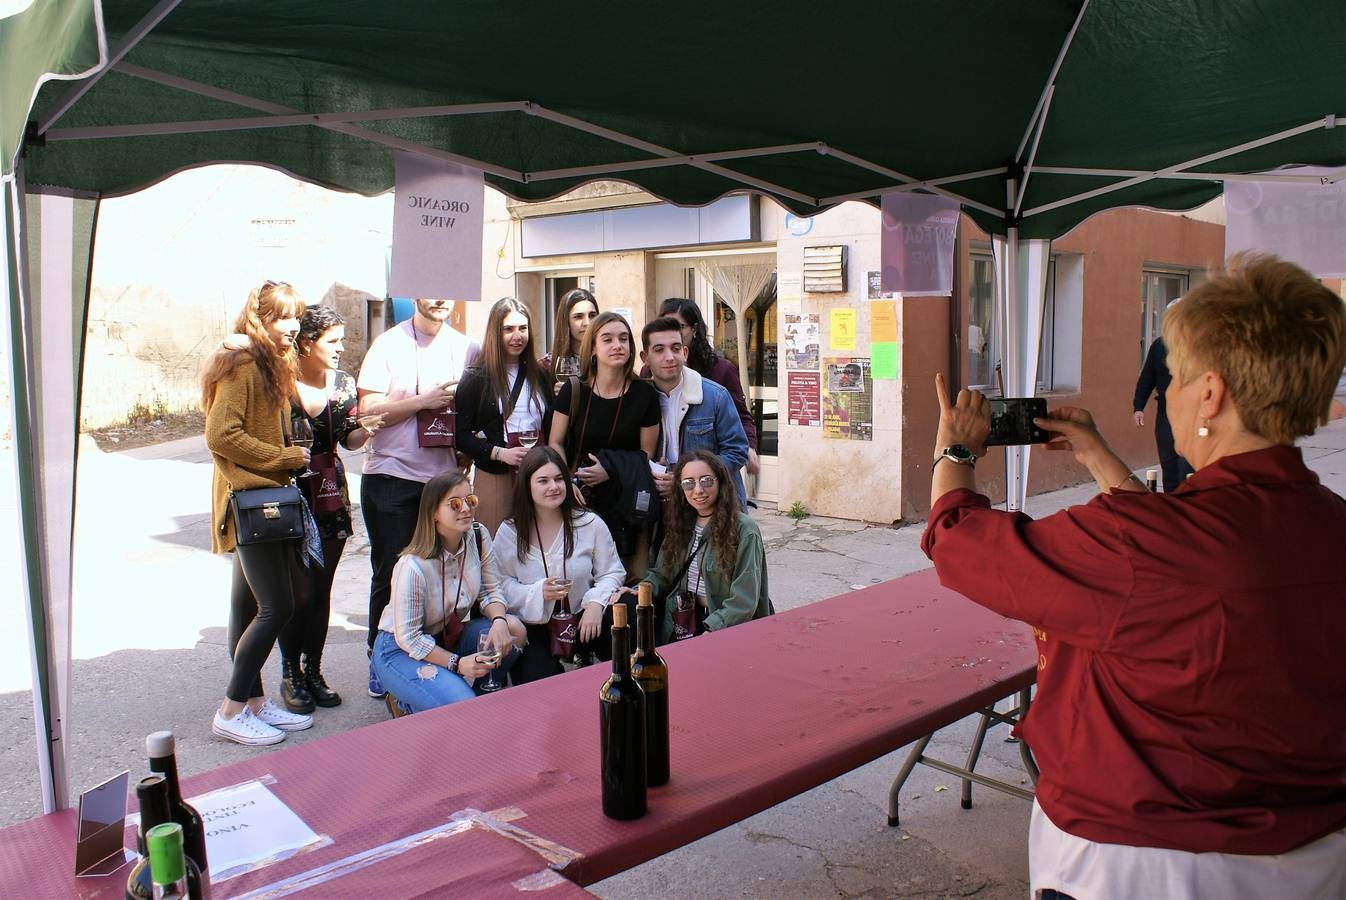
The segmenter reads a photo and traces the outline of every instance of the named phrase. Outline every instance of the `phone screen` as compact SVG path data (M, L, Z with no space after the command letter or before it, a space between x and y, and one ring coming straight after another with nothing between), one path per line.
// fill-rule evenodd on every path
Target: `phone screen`
M991 426L985 446L1023 445L1048 442L1050 434L1033 423L1033 419L1047 417L1047 401L1042 398L1006 398L990 400Z

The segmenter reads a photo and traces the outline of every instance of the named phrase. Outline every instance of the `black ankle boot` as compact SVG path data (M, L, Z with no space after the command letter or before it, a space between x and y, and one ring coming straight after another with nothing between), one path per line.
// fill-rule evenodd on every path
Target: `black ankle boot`
M342 702L341 696L327 685L321 671L321 656L315 655L305 655L303 661L303 676L305 685L314 703L318 706L329 708L339 706Z
M281 696L286 707L292 712L303 714L308 714L314 712L314 701L309 692L297 661L282 659L282 669Z

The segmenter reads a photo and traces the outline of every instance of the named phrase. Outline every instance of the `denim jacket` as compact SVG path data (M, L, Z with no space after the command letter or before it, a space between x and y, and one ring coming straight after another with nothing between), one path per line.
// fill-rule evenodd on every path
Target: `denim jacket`
M731 473L741 508L746 509L746 492L740 471L748 460L748 441L732 399L727 390L717 383L705 378L689 367L684 366L679 415L679 448L682 453L692 450L707 450L719 456Z

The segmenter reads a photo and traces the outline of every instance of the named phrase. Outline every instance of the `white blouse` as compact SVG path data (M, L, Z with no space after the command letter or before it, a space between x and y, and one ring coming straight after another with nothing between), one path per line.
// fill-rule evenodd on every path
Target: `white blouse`
M574 515L572 552L568 559L564 557L564 530L560 528L546 551L546 564L544 568L543 556L530 541L524 561L520 562L517 549L517 535L513 518L501 523L494 540L494 558L501 577L501 588L510 612L529 624L542 624L551 618L554 603L543 599L544 582L549 577L567 577L571 579L570 605L572 612L579 613L582 603L593 603L605 608L612 593L622 587L626 573L607 525L592 512L580 511Z

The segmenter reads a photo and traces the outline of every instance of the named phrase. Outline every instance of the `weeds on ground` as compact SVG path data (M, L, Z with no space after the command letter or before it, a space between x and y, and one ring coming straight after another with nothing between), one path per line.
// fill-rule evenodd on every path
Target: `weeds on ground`
M799 501L795 501L786 512L786 515L796 520L800 520L810 515L805 506Z

